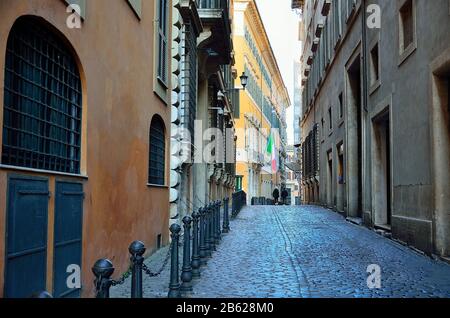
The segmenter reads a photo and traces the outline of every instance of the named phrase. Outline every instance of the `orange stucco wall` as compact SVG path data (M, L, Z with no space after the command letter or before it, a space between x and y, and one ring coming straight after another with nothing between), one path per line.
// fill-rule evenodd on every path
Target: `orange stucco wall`
M24 15L40 16L58 30L72 46L80 65L83 82L82 178L0 168L0 297L3 293L5 244L6 198L7 176L11 173L28 175L33 174L49 177L50 192L54 193L55 178L83 181L85 195L83 216L83 245L82 270L83 296L93 296L93 288L91 267L98 258L110 258L116 267L114 279L127 269L129 262L128 246L134 240L142 240L146 245L149 253L156 248L156 236L162 234L164 244L168 243L169 192L167 187L151 187L147 185L149 142L149 127L152 116L157 112L163 119L166 126L166 184L169 178L168 150L169 146L170 107L153 93L154 1L142 1L142 20L138 19L125 0L99 0L87 2L86 18L81 29L69 29L66 25L66 3L58 0L0 0L0 122L3 117L4 58L9 31L17 18ZM53 232L53 196L51 196L49 206L47 268L47 289L52 292Z

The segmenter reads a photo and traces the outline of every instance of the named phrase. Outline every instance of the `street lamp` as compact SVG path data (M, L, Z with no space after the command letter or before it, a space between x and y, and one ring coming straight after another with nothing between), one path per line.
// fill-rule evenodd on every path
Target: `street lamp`
M243 88L244 91L248 83L248 77L245 73L245 70L240 77L241 84Z

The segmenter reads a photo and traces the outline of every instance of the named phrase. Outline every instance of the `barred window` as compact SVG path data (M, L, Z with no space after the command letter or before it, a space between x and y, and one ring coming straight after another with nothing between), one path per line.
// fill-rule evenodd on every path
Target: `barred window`
M82 100L80 77L76 62L70 50L60 38L34 18L26 17L18 19L10 33L7 44L5 70L3 138L1 163L5 165L16 166L69 173L80 173L80 156Z
M158 30L157 28L158 36L158 57L157 74L158 78L163 84L167 85L168 61L167 62L168 48L168 5L167 0L159 0L158 5Z
M149 173L148 180L149 184L160 185L165 185L165 131L164 124L161 118L157 114L152 119L150 128L149 163Z

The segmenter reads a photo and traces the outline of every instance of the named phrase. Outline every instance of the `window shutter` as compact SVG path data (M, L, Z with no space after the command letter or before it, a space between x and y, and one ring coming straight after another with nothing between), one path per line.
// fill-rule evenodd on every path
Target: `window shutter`
M159 0L159 7L158 40L159 44L158 57L158 76L161 81L165 84L167 84L167 76L168 68L167 53L168 49L167 48L168 44L167 25L167 14L168 16L167 0Z

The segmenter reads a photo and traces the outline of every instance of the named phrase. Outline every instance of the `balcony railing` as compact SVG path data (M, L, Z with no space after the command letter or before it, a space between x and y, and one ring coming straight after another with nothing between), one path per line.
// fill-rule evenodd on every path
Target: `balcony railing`
M200 9L228 9L229 7L229 0L196 0L197 6Z
M230 12L230 0L196 0L199 16L205 28L211 28L212 34L205 47L200 44L200 49L205 50L217 52L216 59L219 65L229 64L231 58L230 54L232 50Z

